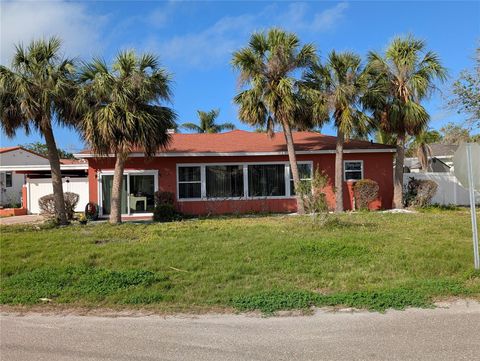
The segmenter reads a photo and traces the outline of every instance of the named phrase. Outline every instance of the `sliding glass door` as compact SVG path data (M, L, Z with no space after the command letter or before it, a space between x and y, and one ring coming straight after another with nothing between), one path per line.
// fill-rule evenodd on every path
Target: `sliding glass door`
M156 189L156 176L153 174L131 173L132 174L127 173L123 177L121 200L121 214L152 213L154 208L154 196ZM101 199L102 215L108 215L111 211L111 193L113 182L113 175L107 174L103 174L101 177L101 191L102 189Z
M104 215L109 215L111 211L111 192L113 184L113 175L102 175L102 206ZM126 215L127 211L127 176L124 174L123 179L121 199L121 213Z

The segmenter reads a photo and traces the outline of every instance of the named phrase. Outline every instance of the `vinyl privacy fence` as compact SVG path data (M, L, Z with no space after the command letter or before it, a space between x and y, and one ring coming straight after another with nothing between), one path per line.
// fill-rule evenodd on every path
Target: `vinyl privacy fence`
M453 173L447 173L429 172L421 173L404 173L404 186L407 185L411 177L418 179L426 179L434 181L438 184L437 192L432 200L432 204L451 205L458 205L469 206L469 198L468 189L462 187ZM476 204L480 203L480 192L476 192Z

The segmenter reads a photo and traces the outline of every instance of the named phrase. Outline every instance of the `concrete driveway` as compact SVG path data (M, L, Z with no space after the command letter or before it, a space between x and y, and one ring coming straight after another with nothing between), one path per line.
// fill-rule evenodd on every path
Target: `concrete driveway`
M0 218L0 225L7 225L26 224L39 223L43 221L43 217L39 215L25 215L23 216L16 216L6 217Z
M256 316L234 315L181 316L171 317L150 316L134 317L101 317L62 315L46 315L32 314L24 316L5 314L1 315L1 360L19 361L44 360L78 361L95 360L163 360L167 361L194 360L250 360L336 360L478 360L480 353L480 304L462 301L445 308L421 310L391 311L384 314L364 312L347 312L335 313L320 311L312 316L263 318Z

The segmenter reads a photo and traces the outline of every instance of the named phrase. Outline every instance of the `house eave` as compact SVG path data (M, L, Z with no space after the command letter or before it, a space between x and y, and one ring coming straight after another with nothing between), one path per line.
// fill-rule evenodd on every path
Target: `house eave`
M154 157L230 157L253 156L276 156L280 155L283 156L288 155L287 151L277 151L275 152L165 152L155 153ZM395 149L386 148L384 149L346 149L343 153L347 154L370 153L396 153ZM321 154L335 154L335 150L315 150L311 151L296 151L296 155ZM94 158L115 157L115 154L102 155L98 155L91 153L81 153L73 155L77 158ZM144 152L136 152L128 154L131 157L145 157Z

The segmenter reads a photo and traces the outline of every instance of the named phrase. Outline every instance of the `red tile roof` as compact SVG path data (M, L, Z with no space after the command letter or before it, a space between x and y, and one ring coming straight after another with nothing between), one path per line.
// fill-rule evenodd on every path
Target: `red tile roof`
M167 149L159 152L166 153L218 153L273 152L286 152L286 144L283 132L276 133L274 137L270 138L266 133L251 132L240 130L235 130L230 132L211 134L182 134L180 133L172 134L172 140ZM336 141L336 137L313 132L294 132L293 135L296 151L318 151L335 150ZM366 141L352 140L345 143L345 149L375 149L389 151L395 147ZM91 154L91 150L83 150L81 154ZM142 152L141 148L133 151L136 152Z

